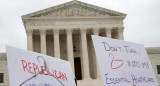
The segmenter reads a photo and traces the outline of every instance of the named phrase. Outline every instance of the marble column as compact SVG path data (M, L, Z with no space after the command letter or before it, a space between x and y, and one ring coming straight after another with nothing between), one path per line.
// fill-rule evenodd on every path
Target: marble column
M101 77L100 72L100 71L98 63L95 52L95 50L92 42L93 49L92 47L92 51L93 55L94 64L93 64L96 69L95 70L95 74L97 79L99 79ZM94 28L93 30L93 34L99 36L99 30L98 29L100 28Z
M82 63L81 61L82 69L82 78L83 80L88 79L92 79L90 78L89 67L88 54L87 40L86 35L86 28L82 28L80 29L81 35L80 33L81 37L81 57L82 61L81 59Z
M112 34L111 36L112 32L112 28L106 28L106 37L108 38L112 38Z
M41 52L42 54L46 54L46 30L40 30L40 36L41 44L40 42L41 46Z
M33 30L28 29L26 30L27 36L27 49L31 51L33 51L33 37L32 33L33 35Z
M124 40L123 33L124 28L122 27L118 27L118 39L123 40Z
M54 38L54 57L60 58L60 46L59 43L60 45L59 40L59 32L61 31L57 30L53 30Z
M75 74L74 71L74 59L73 50L73 46L72 33L72 29L66 29L67 41L67 53L68 61L71 62L71 63L73 74Z

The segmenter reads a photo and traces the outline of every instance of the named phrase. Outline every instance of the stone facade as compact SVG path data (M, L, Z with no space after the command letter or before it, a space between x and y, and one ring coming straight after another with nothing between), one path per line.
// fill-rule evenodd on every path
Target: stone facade
M0 73L3 73L3 83L0 83L0 86L9 86L8 72L7 61L6 57L6 53L0 53Z
M158 74L157 66L159 65L160 67L160 47L149 47L151 48L146 48L149 58L150 56L150 60L152 64L152 66L153 68L158 81L159 81L159 85L160 83L160 74Z
M48 55L72 62L71 63L72 69L75 76L78 80L78 86L91 86L89 85L96 86L102 86L102 82L100 77L100 73L96 59L95 53L92 42L91 37L91 35L98 35L110 38L113 38L123 40L123 29L124 31L123 22L124 18L125 20L126 14L99 7L82 2L74 0L74 1L69 2L56 6L42 10L29 14L22 16L23 21L27 35L27 42L28 50ZM89 84L84 84L87 83Z

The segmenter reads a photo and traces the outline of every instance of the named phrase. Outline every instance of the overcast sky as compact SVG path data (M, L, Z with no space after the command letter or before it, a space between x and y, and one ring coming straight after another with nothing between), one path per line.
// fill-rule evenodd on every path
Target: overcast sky
M160 0L79 0L83 2L84 2L98 6L109 9L124 13L128 14L127 15L126 19L124 21L124 26L125 28L124 33L124 37L125 41L128 41L143 44L147 47L160 47ZM14 46L20 48L26 49L27 45L26 35L24 27L22 21L21 16L30 13L43 9L51 7L60 4L71 1L72 0L0 0L0 52L5 52L5 46L6 44Z

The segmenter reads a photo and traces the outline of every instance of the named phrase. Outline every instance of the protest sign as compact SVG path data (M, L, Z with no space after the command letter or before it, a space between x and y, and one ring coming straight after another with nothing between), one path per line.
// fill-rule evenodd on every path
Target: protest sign
M159 86L158 82L156 78L151 64L145 49L143 45L127 42L120 40L113 39L102 37L96 36L92 36L92 38L99 66L104 86Z
M7 46L6 48L7 50L7 58L8 66L9 78L10 86L76 86L75 83L74 77L72 72L71 65L68 61L66 61L56 58L45 55L44 55L29 51L16 48Z

